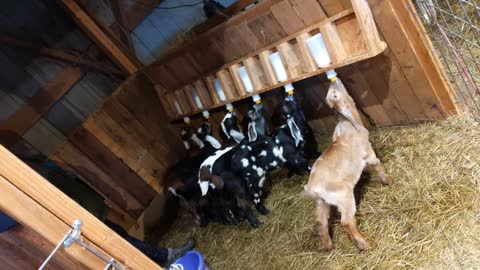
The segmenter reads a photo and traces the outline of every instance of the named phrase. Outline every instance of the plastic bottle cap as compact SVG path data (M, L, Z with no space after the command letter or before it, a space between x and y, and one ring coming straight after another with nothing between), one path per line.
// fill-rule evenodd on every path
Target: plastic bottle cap
M284 88L286 93L293 92L294 89L292 84L289 83L289 84L284 85Z
M334 81L336 80L337 74L333 68L332 70L328 70L326 73L328 79Z
M203 111L202 114L204 118L208 119L209 117L210 116L208 111Z
M257 104L261 103L261 97L257 94L253 96L252 97L253 101Z
M189 124L190 122L190 118L188 117L184 117L183 119L185 123Z
M230 104L226 104L226 107L227 111L232 112L233 112L234 109L232 104L228 103Z

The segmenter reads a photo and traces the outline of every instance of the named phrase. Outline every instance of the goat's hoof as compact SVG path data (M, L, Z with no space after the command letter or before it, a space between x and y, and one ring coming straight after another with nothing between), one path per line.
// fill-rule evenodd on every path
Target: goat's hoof
M381 181L384 186L391 185L393 182L393 178L390 176L386 176L385 179L384 179Z
M267 209L262 205L258 206L256 208L258 212L262 215L265 215L269 214L269 210Z
M371 246L371 244L365 240L363 239L357 239L359 240L355 240L356 245L359 250L362 251L363 251L370 248Z
M335 245L332 243L328 245L326 245L323 247L323 251L327 252L331 252L332 251L335 249Z

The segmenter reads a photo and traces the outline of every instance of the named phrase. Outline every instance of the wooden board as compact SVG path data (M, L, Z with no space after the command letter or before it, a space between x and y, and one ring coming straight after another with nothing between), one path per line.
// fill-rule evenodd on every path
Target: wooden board
M79 218L83 221L82 232L83 238L97 248L104 251L123 264L131 269L162 269L152 261L84 209L61 192L9 152L5 148L0 146L0 192L2 192L0 208L8 214L23 224L44 236L52 243L58 243L69 228L68 224L72 224L75 219ZM103 269L96 256L77 245L65 250L76 259L94 269Z
M317 1L318 0L289 0L291 4L293 9L303 21L305 25L311 25L319 22L327 18L325 13Z
M301 30L305 25L302 20L301 16L297 15L288 0L284 0L284 1L272 7L271 10L273 15L277 21L281 26L285 32L289 35Z
M62 71L52 80L48 82L45 88L40 91L34 96L27 100L23 106L18 110L6 121L0 125L0 131L2 135L0 138L3 145L11 146L40 119L42 115L46 113L55 103L83 77L83 72L77 67L67 67Z

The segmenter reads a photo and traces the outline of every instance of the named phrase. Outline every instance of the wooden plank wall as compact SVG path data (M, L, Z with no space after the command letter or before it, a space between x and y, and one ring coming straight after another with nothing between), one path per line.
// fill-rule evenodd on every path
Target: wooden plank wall
M428 119L440 119L451 113L458 111L449 92L449 86L442 80L434 58L428 55L428 44L421 37L421 29L413 27L416 23L408 20L408 14L404 15L408 0L368 0L371 9L382 39L388 44L387 50L378 56L337 70L341 78L348 88L367 119L374 125L383 126L410 123ZM199 39L185 45L145 69L149 76L168 89L173 89L206 70L245 55L252 51L256 44L271 43L286 36L290 33L324 18L329 17L351 8L350 0L335 1L329 0L267 0L261 2L255 9L235 17L204 34ZM306 100L304 107L311 121L319 127L328 126L331 121L328 111L323 105L326 77L320 74L319 78L311 78L295 84L298 95ZM182 58L191 64L188 70L177 63ZM349 27L349 21L337 23L337 27Z
M144 76L138 75L130 78L116 90L112 96L106 99L99 109L88 117L81 127L67 137L67 141L50 157L65 168L72 170L82 177L84 181L105 198L107 203L114 211L111 216L115 222L120 223L124 228L129 229L138 222L145 210L158 194L163 194L165 189L162 184L163 178L167 169L184 156L185 152L180 139L179 130L175 127L169 125L154 88Z

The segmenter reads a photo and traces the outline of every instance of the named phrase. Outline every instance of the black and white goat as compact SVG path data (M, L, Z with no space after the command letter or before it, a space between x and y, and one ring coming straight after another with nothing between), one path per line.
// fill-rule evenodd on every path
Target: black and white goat
M249 192L253 199L257 211L262 214L267 214L268 210L263 205L261 199L262 194L267 172L277 168L286 167L308 172L311 171L307 161L304 157L301 147L304 143L304 139L301 131L305 122L296 122L294 115L298 108L296 102L286 99L282 106L282 113L286 120L287 124L280 127L271 136L253 142L243 143L240 148L232 157L232 167L234 172L242 176L247 185Z
M245 138L245 135L242 133L238 127L236 111L232 111L227 113L224 117L221 122L221 127L224 135L225 135L227 143L228 144L232 145L241 143Z
M252 142L257 140L261 140L267 137L267 131L266 120L264 114L264 106L260 103L258 104L254 104L250 109L247 114L249 121L247 131L249 141Z

